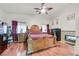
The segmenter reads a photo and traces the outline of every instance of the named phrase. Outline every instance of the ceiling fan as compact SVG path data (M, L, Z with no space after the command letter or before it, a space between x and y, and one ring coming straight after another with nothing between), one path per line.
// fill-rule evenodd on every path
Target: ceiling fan
M41 3L41 7L39 8L34 8L36 11L37 12L40 14L43 13L48 14L48 11L52 10L54 8L48 7L47 6L46 8L45 3Z

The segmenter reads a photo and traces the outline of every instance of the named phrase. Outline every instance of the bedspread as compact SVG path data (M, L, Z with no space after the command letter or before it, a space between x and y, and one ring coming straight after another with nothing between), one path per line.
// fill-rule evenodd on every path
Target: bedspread
M52 35L43 33L31 33L30 35L32 39L44 38L45 37L50 38L54 37Z

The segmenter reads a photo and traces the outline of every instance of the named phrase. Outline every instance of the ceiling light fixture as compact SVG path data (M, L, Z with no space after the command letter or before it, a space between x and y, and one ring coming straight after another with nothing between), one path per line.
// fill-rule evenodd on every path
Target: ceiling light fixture
M54 8L46 7L44 2L43 4L42 2L41 7L42 8L34 8L36 12L38 12L40 14L44 13L42 14L48 14L48 10L49 11Z

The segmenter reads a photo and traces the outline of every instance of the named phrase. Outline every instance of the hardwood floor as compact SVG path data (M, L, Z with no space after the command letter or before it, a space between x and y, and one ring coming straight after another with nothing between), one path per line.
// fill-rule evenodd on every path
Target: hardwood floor
M31 54L30 56L73 56L74 54L74 50L70 45L63 43L58 43L53 47L43 51ZM23 43L14 43L9 46L8 47L1 55L2 56L19 56L17 55L21 56L24 51L26 51L26 45Z
M13 43L9 46L8 47L1 55L4 56L17 56L18 54L22 54L23 51L26 51L26 45L25 47L24 43Z

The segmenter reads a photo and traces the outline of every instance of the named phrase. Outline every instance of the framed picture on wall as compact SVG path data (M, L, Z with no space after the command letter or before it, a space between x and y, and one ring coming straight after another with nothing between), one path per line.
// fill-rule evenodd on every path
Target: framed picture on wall
M67 17L67 20L74 20L75 18L75 13L71 13L73 14L69 14Z

